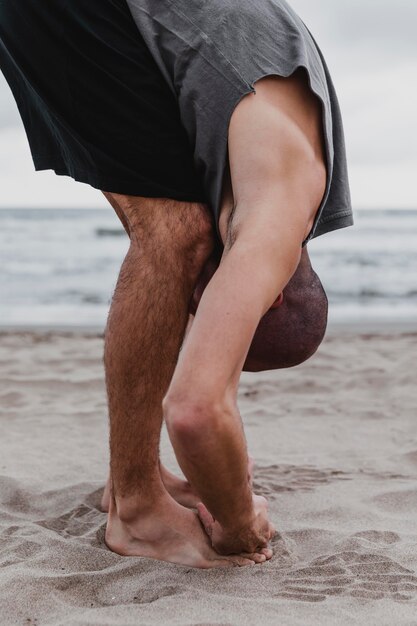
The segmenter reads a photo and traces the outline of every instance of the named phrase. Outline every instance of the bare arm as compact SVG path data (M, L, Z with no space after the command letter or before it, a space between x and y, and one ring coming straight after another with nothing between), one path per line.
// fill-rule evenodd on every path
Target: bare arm
M320 106L302 75L298 74L290 78L269 77L258 81L256 93L246 96L234 110L229 127L229 158L233 191L236 209L229 229L222 259L218 269L203 293L192 328L180 356L164 405L168 429L180 466L227 537L236 535L242 538L242 546L249 551L259 544L265 541L265 525L260 531L255 509L246 478L247 455L245 438L236 402L238 382L253 337L260 319L285 287L299 264L303 242L309 233L325 190L326 170L322 145Z
M254 508L253 496L247 480L247 447L241 419L236 403L237 388L242 368L253 336L260 319L282 290L297 267L301 250L298 240L281 247L278 254L276 237L273 245L241 236L224 257L217 271L206 288L199 304L195 319L183 348L171 385L178 395L167 403L167 426L179 463L185 475L200 495L204 504L229 537L241 536L246 546L234 544L235 549L251 550L268 543L270 531L264 512L260 515ZM196 399L191 403L187 400L190 396Z

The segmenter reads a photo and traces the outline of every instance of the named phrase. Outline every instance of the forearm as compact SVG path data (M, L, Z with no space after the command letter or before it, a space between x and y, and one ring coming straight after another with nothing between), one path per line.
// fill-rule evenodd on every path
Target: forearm
M253 515L252 496L248 473L248 458L246 442L239 412L231 407L219 407L210 411L206 408L190 407L184 411L191 411L192 415L183 414L183 426L177 421L176 426L171 427L172 423L168 418L167 425L180 467L209 510L224 528L233 529L250 523Z
M271 272L271 267L280 267L279 263L268 255L268 246L248 247L237 243L223 260L203 293L193 325L183 347L165 402L164 412L169 434L182 470L214 517L225 524L244 524L253 513L250 490L247 479L247 457L245 437L236 402L238 383L247 352L261 316L289 279L288 269L282 263L280 271Z

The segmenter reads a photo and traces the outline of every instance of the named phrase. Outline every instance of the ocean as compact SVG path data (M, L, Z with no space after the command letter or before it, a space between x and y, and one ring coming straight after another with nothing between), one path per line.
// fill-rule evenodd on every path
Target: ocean
M128 239L111 207L101 209L0 209L0 326L76 326L104 328L108 310L120 266L128 247ZM417 322L417 211L399 210L355 210L355 226L328 233L311 241L308 246L313 267L320 277L329 297L329 323Z

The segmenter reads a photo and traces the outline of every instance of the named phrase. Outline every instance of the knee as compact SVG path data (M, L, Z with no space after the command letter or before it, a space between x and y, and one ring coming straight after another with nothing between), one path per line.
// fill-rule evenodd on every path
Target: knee
M124 196L121 204L130 228L131 245L141 250L142 253L147 254L156 262L160 262L170 269L176 267L192 275L199 274L205 262L209 257L214 247L215 241L215 231L212 217L207 207L200 203L179 201L167 198L148 198L133 196Z
M169 241L171 258L190 278L195 283L212 253L215 246L215 232L212 220L198 208L194 207L189 207L191 209L186 215L186 220L175 218L167 229L164 241Z
M179 219L177 217L174 223L170 226L169 230L171 234L174 248L177 254L184 259L189 269L197 278L213 251L215 246L215 229L213 219L209 214L207 209L202 209L203 205L187 203L186 210Z

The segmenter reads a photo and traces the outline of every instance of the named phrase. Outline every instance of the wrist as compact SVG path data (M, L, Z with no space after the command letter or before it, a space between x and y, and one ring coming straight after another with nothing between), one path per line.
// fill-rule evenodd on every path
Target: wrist
M225 517L218 520L223 530L229 534L236 534L247 528L251 528L256 518L256 512L254 507L252 493L249 488L244 497L240 499L238 506Z

